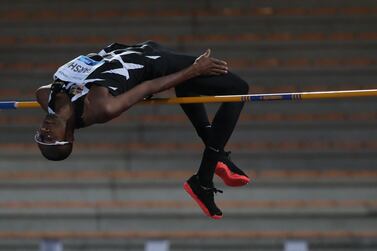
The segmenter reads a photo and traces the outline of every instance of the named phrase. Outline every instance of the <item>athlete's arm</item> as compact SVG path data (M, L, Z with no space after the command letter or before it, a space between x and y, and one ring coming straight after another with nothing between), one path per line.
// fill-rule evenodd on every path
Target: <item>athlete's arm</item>
M35 93L37 101L43 109L47 112L48 108L48 101L51 85L52 84L48 85L42 86L37 89Z
M115 118L135 104L151 94L157 93L171 88L189 79L202 75L218 75L228 73L227 62L210 57L210 50L208 50L203 54L197 58L193 65L175 73L144 82L133 88L129 91L118 96L106 99L106 103L105 107L103 104L99 107L104 107L104 112L108 120Z

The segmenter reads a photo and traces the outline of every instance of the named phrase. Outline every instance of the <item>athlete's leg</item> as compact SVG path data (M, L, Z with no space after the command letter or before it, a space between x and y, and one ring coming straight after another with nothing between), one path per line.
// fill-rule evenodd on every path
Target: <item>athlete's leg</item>
M206 145L197 174L192 176L184 185L185 190L189 193L207 215L215 219L222 219L222 212L217 206L214 200L214 193L219 191L213 186L213 177L219 163L225 162L224 153L224 148L233 131L244 103L223 103L218 110L212 122L212 127L204 127L208 121L205 110L204 105L188 104L182 106L188 116ZM248 92L248 84L232 73L223 75L219 76L201 77L193 79L176 87L177 96L202 95L207 95L244 94ZM219 175L225 182L231 176L227 175L223 177ZM228 166L224 164L225 170L229 171ZM234 164L229 161L234 167L238 169ZM245 174L244 178L249 179Z
M208 116L204 104L191 104L189 105L181 105L183 110L196 130L197 134L202 140L205 145L208 140L211 129L211 125L208 119ZM168 69L169 73L175 72L185 68L189 66L194 63L196 57L171 52L162 54L167 58L168 64ZM188 82L180 85L175 89L177 97L184 97L197 96L201 94L201 91L198 92L191 82ZM166 52L167 48L164 48L165 53Z
M194 127L198 135L203 141L204 145L206 145L211 131L211 124L209 121L207 113L204 104L191 104L187 105L181 105L182 109L190 120ZM198 93L188 88L191 85L183 85L182 88L176 88L176 93L177 97L187 97L198 96Z
M243 107L243 102L233 102L231 103L222 103L219 108L212 122L212 131L207 142L207 146L214 148L218 150L223 150L233 132L239 117L241 111ZM194 88L199 94L206 95L240 95L248 93L249 88L247 83L236 75L232 73L218 76L212 76L194 79Z
M235 103L223 103L218 110L212 122L212 127L208 129L208 123L202 121L207 118L204 105L188 104L182 105L182 107L192 122L198 133L205 142L206 146L198 173L199 178L201 183L206 186L213 186L212 182L218 158L218 152L224 153L224 148L230 137L234 129L243 106L240 101ZM224 75L203 77L196 78L189 81L176 87L177 96L189 96L194 94L199 95L239 95L248 93L248 84L240 78L234 74L230 73Z
M203 104L193 104L181 105L184 111L194 126L198 134L202 139L206 146L198 173L194 175L185 183L184 188L193 198L207 215L213 218L218 219L222 217L222 212L217 206L214 200L214 193L219 191L214 187L212 182L215 170L217 171L217 166L224 161L224 148L230 137L233 131L244 103L223 103L216 113L211 125L209 122L206 110ZM217 95L244 94L248 92L248 84L232 73L223 75L219 76L201 77L193 79L177 86L176 91L177 96ZM185 56L169 55L171 64L169 69L173 71L179 70L179 68L186 67L192 64L196 58Z
M209 129L210 124L208 118L206 110L203 104L186 104L181 106L184 111L194 126L198 134L202 139L204 144L220 150L223 150L230 137L237 122L238 118L243 106L243 103L223 103L220 107L212 123L212 129ZM176 87L176 94L178 97L182 97L202 95L237 95L246 94L248 91L248 84L236 75L232 73L217 76L198 77L190 80L185 83L181 84ZM165 53L164 55L167 59L169 65L168 69L172 72L185 68L192 64L196 58L191 56L173 53Z

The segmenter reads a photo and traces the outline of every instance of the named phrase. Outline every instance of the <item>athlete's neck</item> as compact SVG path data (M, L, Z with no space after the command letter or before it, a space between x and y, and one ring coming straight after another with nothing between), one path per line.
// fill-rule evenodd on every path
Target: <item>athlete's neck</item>
M54 107L55 105L55 111L56 115L60 117L64 122L66 125L66 140L71 141L73 141L74 135L74 127L75 119L73 106L68 95L65 93L60 93L56 95L55 100Z
M63 93L58 93L55 98L54 109L55 113L62 119L65 121L68 121L73 115L73 109L72 104L67 94Z

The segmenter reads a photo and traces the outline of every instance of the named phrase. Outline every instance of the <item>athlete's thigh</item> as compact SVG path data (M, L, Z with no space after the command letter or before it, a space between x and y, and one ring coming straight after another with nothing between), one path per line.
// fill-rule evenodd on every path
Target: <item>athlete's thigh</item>
M242 79L233 73L229 71L227 74L212 76L203 76L192 79L186 82L182 87L192 91L200 95L235 95L246 94L249 88L247 83Z
M166 58L167 62L168 69L168 73L173 73L184 69L190 66L195 62L196 58L195 56L191 56L182 54L169 52L170 53L163 53L163 56Z

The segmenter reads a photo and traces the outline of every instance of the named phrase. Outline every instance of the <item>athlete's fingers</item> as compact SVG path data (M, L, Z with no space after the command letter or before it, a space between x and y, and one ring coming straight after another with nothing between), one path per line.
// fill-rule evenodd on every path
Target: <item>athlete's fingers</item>
M222 70L226 70L227 72L228 68L227 66L219 65L215 65L214 68Z
M227 70L219 69L212 69L211 72L216 75L226 74L228 71Z
M221 70L224 71L228 71L228 67L223 65L214 65L213 69Z
M221 67L228 68L228 65L226 64L215 62L212 61L211 64L217 67Z
M219 75L221 74L225 74L229 72L225 70L215 69L211 71Z
M227 70L223 70L215 69L210 72L212 72L220 74L225 74L229 72Z
M227 65L217 64L213 64L214 68L225 69L223 70L228 70L228 66Z
M213 62L220 65L227 65L227 62L225 61L214 58L211 58L212 62Z
M228 67L227 66L217 65L216 65L212 68L214 69L222 71L228 71Z
M227 63L225 61L219 60L212 58L211 57L210 61L212 65L225 66L227 67Z

